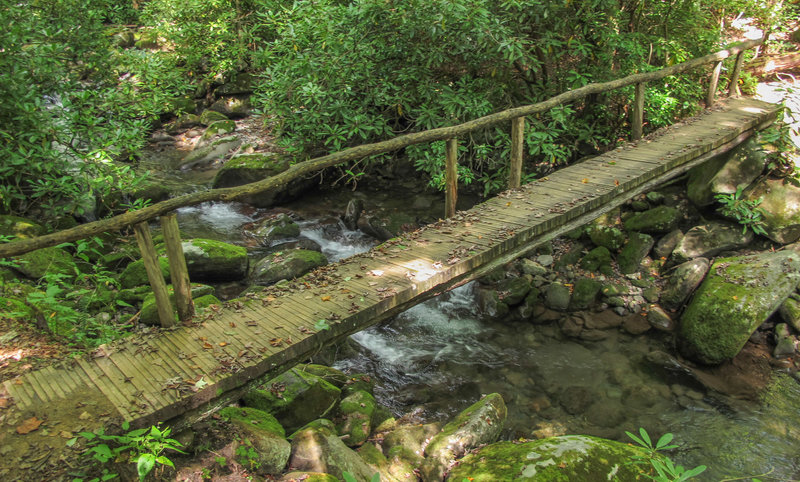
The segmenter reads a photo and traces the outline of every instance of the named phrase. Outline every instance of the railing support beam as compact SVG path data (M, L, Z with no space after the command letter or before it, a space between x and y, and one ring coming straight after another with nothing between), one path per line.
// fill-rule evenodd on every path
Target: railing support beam
M164 278L161 272L158 256L155 250L148 224L143 222L133 226L150 284L155 297L158 316L162 327L170 327L175 324L174 313L169 298Z
M632 112L631 133L631 140L635 141L641 139L643 134L643 125L644 107L646 87L646 83L642 82L635 85L635 98Z
M518 117L512 120L511 135L511 149L509 169L509 175L508 188L512 189L521 187L524 140L524 135L525 117Z
M446 188L445 211L445 217L448 218L454 216L456 211L457 193L457 185L458 177L457 168L458 142L458 138L451 138L447 140L446 147Z
M707 94L706 99L706 107L709 107L713 105L715 98L722 67L722 61L716 61L714 67L710 80Z
M173 212L168 214L161 216L161 223L165 240L170 269L171 278L179 320L183 322L188 322L194 314L194 306L191 294L191 286L187 266L182 247L182 244L176 214Z
M732 72L728 90L728 95L737 97L741 95L741 92L738 85L738 80L742 69L744 57L744 51L737 53L734 67Z

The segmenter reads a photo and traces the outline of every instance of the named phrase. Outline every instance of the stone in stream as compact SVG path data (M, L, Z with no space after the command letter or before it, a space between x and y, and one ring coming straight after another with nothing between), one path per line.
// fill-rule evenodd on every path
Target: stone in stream
M272 246L281 242L296 238L300 236L300 227L290 216L284 213L279 213L273 217L267 218L256 223L251 230L253 236L257 238L260 244L264 246Z
M358 229L358 221L364 209L364 204L362 200L358 199L351 199L348 203L344 215L342 216L342 220L348 230L354 230Z
M212 123L207 127L199 139L197 140L194 148L197 149L201 148L209 144L213 138L218 136L233 133L236 129L236 123L232 120L220 120Z
M767 237L776 242L783 244L792 243L800 239L800 189L790 179L763 179L744 192L748 201L755 201L762 199L758 207L763 213L764 228Z
M349 395L340 401L339 405L337 418L340 422L337 426L337 431L347 446L354 447L359 446L365 442L369 436L372 430L372 426L371 421L377 405L373 396L368 391L360 390Z
M618 255L617 260L620 272L624 274L629 274L637 272L642 261L649 253L654 244L654 240L650 235L639 233L631 233L627 242Z
M278 253L274 253L257 262L251 275L251 280L254 284L263 285L270 285L282 280L290 280L301 276L320 266L327 264L327 258L321 253L316 251L298 249Z
M441 432L432 439L425 449L426 458L420 470L424 480L442 480L446 470L457 458L461 457L471 450L483 444L494 442L502 430L507 414L506 406L501 395L497 393L493 393L486 396L462 412L452 421L444 426Z
M298 471L324 473L332 475L338 479L343 478L343 472L348 472L359 481L370 481L375 472L355 451L345 445L334 430L320 426L305 428L293 434L291 443L292 451L289 466Z
M632 445L585 435L567 435L528 442L501 442L489 445L461 459L458 465L450 473L446 481L461 482L466 479L473 482L528 481L568 482L573 481L639 480L641 473L640 467L632 462L638 458L648 458L645 451Z
M212 188L234 187L262 180L276 175L288 169L290 164L287 156L278 153L266 152L257 152L259 153L237 154L230 158L217 173L212 183Z
M589 278L580 278L574 282L573 290L569 306L569 310L574 311L588 309L596 300L602 286L600 282Z
M752 334L794 291L800 281L800 254L790 249L782 251L761 253L747 256L717 259L681 317L678 333L678 348L685 357L707 364L716 364L736 356Z
M518 304L524 300L531 288L531 277L525 276L519 277L507 278L497 283L497 289L501 300L510 307Z
M653 252L656 257L660 259L662 258L666 259L670 256L672 252L684 236L684 233L679 229L675 229L663 236L656 244L653 249Z
M290 432L295 430L312 421L322 417L331 412L338 402L341 390L320 378L305 372L300 368L294 368L263 384L263 389L252 390L244 395L243 402L247 405L270 413Z
M579 266L586 271L597 271L609 275L613 272L611 265L612 258L610 250L603 246L598 246L589 251L581 260Z
M681 218L681 213L677 208L666 206L659 206L643 212L637 213L627 219L624 223L626 230L630 231L653 234L667 233L676 228Z
M257 464L259 472L270 474L280 474L286 466L291 453L291 445L285 438L285 431L278 421L270 414L260 410L246 407L227 407L218 412L221 417L230 421L237 429L241 437L241 444L251 448L255 454L254 458L248 454L249 461L239 456L239 462L246 467Z
M702 164L691 169L688 174L687 191L687 197L697 206L707 206L713 204L717 194L733 194L740 188L746 188L760 175L764 168L766 157L755 141L751 138L728 153L716 157Z
M230 118L240 118L245 117L250 114L251 107L248 95L240 95L236 96L229 96L221 97L211 105L208 109L225 115Z
M753 234L749 229L745 234L740 225L727 222L713 221L706 224L693 227L686 233L673 250L669 260L671 264L679 264L692 259L701 257L710 258L715 256L721 252L745 247L753 241Z
M569 287L566 286L560 283L551 283L545 287L543 292L544 296L544 304L550 309L558 311L566 311L569 306L571 296Z
M672 311L678 310L700 284L708 271L711 262L706 258L700 257L681 264L674 268L673 272L669 277L660 297L660 304L664 309Z
M672 332L676 329L676 324L672 318L666 312L663 308L657 305L650 305L647 311L647 321L652 327L660 331L668 332Z
M500 319L506 316L510 311L509 305L501 299L499 292L495 289L489 288L479 285L475 291L476 305L481 313L493 319Z
M182 247L190 279L210 282L233 281L244 279L247 273L248 263L247 250L243 247L220 241L198 238L182 241Z
M625 233L618 228L612 226L602 225L589 225L588 234L592 242L599 247L603 247L610 251L617 251L624 245L626 237Z
M240 146L242 142L237 136L228 136L216 140L207 145L194 150L185 157L181 162L179 168L184 171L194 169L201 169L210 167L215 162L225 157L233 150Z

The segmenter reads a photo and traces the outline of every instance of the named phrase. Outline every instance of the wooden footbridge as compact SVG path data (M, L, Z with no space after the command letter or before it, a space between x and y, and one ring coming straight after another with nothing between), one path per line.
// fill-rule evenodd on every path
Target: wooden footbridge
M477 277L529 251L533 247L586 222L702 162L732 148L775 119L778 107L750 99L732 98L715 105L697 117L600 156L556 172L543 179L507 191L471 209L384 244L368 252L325 267L293 281L268 288L197 316L183 326L164 328L158 334L130 337L100 348L89 356L68 361L60 366L42 369L3 383L0 393L6 407L1 410L0 446L26 436L16 432L22 422L34 416L47 429L39 436L63 445L61 438L91 427L126 420L136 427L166 420L195 421L236 398L253 385L304 360L324 346L404 310L439 293ZM136 219L128 215L122 226L164 213L171 209L159 207ZM30 243L14 251L7 248L22 242L3 245L0 257L42 246ZM705 63L721 63L720 53L705 57ZM86 230L73 232L72 236L86 237ZM741 52L743 48L724 51L728 55ZM526 114L515 110L510 120ZM141 232L140 242L150 235Z

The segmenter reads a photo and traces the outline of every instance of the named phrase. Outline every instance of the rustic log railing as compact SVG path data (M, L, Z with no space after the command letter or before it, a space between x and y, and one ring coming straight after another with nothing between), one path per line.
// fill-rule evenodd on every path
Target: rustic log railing
M147 222L161 215L174 290L174 296L180 320L187 321L193 313L189 281L174 212L178 208L195 205L210 201L234 201L282 186L296 178L315 173L323 169L370 156L398 150L412 145L446 140L446 177L445 216L450 217L456 213L458 137L506 122L511 122L512 140L508 188L520 187L522 176L525 117L547 111L559 105L580 100L590 95L609 92L635 84L635 95L631 116L631 140L642 138L646 84L710 64L714 64L705 101L708 107L715 101L723 61L736 54L736 61L729 80L728 94L732 96L739 93L737 85L742 66L744 52L765 42L765 38L741 42L714 53L655 71L635 74L609 82L593 83L558 95L541 102L505 110L454 126L438 128L396 137L388 140L354 147L296 164L280 174L243 186L215 189L180 196L134 211L42 236L0 244L0 258L12 257L31 251L133 226L156 299L160 322L164 326L173 326L175 318L150 234Z

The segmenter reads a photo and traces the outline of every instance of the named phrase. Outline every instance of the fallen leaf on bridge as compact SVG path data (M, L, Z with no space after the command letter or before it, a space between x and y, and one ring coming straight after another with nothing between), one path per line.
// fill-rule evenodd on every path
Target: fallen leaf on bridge
M212 349L213 347L213 345L207 342L204 342L203 344L203 348L206 349Z
M34 416L24 421L18 426L16 428L16 432L19 434L27 434L38 429L43 422L43 420L40 420Z
M322 296L321 299L323 301L329 301L331 300L331 296L329 295L325 295L327 296Z

